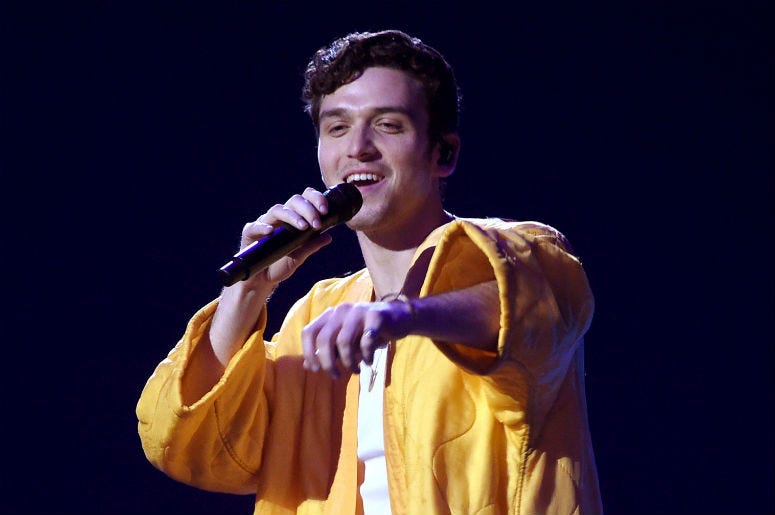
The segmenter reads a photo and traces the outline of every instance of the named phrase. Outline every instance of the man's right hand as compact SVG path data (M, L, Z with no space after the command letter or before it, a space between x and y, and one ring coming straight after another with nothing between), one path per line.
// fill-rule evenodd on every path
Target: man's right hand
M328 207L326 197L322 193L312 188L307 188L302 195L294 195L284 204L276 204L254 222L246 224L243 229L240 250L271 233L280 224L285 223L302 231L311 228L316 231L322 227L321 216L328 213ZM309 256L331 242L331 236L324 233L312 239L293 252L282 258L257 274L263 281L271 285L272 289L278 284L290 277ZM257 282L249 279L245 282Z

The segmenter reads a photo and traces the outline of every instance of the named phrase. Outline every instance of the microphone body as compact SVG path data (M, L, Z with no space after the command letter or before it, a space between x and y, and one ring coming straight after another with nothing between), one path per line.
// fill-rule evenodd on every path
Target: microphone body
M328 213L321 217L322 228L318 229L299 230L287 224L283 224L275 228L272 233L254 242L234 255L230 261L220 268L218 275L224 286L231 286L239 281L248 279L251 275L267 267L276 261L292 252L314 237L336 225L348 221L355 215L362 205L362 198L358 188L351 184L343 183L323 192L328 204Z

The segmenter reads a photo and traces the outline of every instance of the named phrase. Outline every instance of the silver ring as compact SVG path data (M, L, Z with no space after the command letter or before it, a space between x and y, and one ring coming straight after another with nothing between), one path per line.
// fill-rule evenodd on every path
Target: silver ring
M376 329L372 328L367 328L364 332L362 336L364 338L376 339L378 333Z

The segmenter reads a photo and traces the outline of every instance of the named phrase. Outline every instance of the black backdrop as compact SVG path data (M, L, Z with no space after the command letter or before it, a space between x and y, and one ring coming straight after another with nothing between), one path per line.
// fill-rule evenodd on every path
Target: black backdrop
M136 435L135 402L148 375L177 340L192 312L219 293L215 271L235 249L242 224L306 186L320 186L312 130L299 101L302 70L314 49L351 30L404 29L442 50L456 69L464 96L462 160L448 188L447 205L454 214L542 220L566 232L585 264L597 299L596 316L587 339L587 374L590 414L604 500L608 513L773 513L773 7L771 2L642 2L514 3L507 12L501 3L469 2L465 6L408 2L302 5L272 3L102 2L5 4L2 19L2 155L5 387L1 513L138 514L250 513L253 499L202 492L169 480L145 461ZM351 234L337 228L336 241L279 290L272 304L273 320L316 279L361 267Z

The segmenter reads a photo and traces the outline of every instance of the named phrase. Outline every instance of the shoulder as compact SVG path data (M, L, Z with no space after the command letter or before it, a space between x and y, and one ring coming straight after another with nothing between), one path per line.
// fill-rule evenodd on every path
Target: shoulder
M572 254L573 250L567 238L557 229L550 225L537 221L517 221L512 219L493 217L486 218L458 218L450 224L470 224L479 228L484 231L505 232L515 233L524 238L539 243L547 243L559 246L564 250Z
M371 298L372 284L367 271L364 269L343 277L328 278L317 281L305 295L295 301L286 316L286 323L290 320L300 320L309 321L318 316L329 307L345 302L367 301Z
M318 281L312 288L309 295L315 300L334 299L338 299L343 300L347 298L359 297L372 291L372 283L368 270L365 268L342 277L329 278Z

